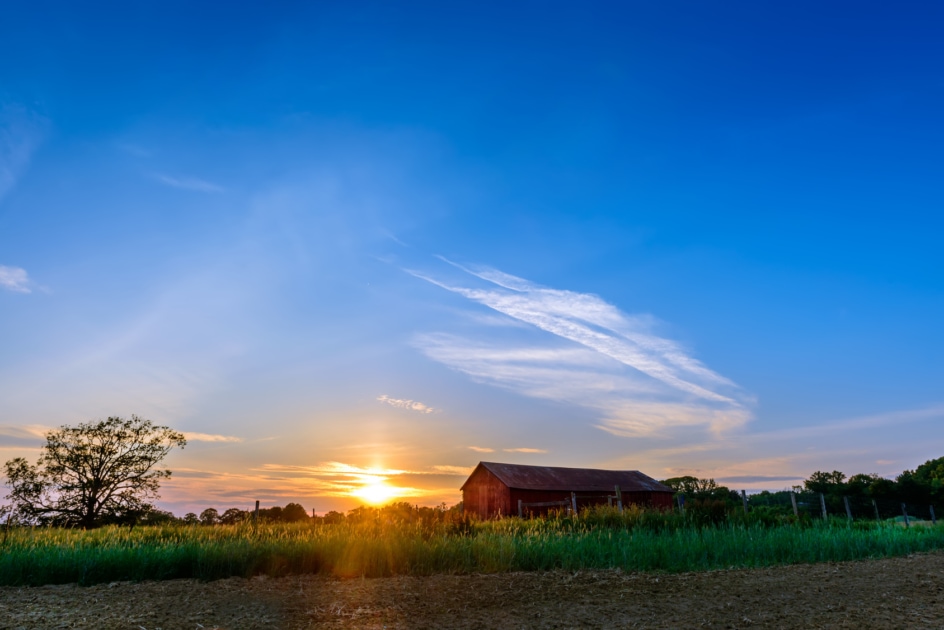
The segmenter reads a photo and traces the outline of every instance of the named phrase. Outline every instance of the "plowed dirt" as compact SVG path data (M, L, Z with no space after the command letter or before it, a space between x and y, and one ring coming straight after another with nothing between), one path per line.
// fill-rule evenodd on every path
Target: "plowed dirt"
M615 571L560 572L360 579L337 579L315 576L223 580L207 583L185 580L137 583L117 583L83 587L73 585L0 589L0 629L40 629L67 628L151 630L203 629L406 628L944 628L944 552L899 558L843 563L670 575L628 574Z

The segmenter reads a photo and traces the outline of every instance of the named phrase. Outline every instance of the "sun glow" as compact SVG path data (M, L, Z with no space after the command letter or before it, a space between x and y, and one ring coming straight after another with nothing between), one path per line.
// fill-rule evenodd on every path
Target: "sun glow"
M351 495L359 498L372 505L380 505L386 503L395 498L403 495L402 489L388 485L382 481L369 483L351 492Z

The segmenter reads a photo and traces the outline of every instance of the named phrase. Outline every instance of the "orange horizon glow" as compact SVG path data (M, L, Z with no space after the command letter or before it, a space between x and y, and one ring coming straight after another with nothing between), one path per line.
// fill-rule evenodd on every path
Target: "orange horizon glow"
M382 505L389 502L394 499L402 497L408 494L408 489L392 486L381 480L379 481L372 481L350 492L350 496L356 497L374 506Z

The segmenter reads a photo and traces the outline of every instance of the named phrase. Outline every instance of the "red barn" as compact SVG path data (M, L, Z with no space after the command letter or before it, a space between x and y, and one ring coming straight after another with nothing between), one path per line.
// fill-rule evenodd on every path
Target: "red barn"
M589 505L616 503L616 489L618 486L623 505L634 504L671 510L674 490L637 471L621 471L575 468L535 466L486 462L480 462L462 487L464 511L484 519L505 515L543 514L552 509L562 509L576 505L578 510Z

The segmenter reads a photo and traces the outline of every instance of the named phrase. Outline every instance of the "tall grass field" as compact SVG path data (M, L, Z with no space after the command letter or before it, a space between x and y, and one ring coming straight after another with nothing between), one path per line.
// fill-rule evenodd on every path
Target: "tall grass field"
M843 521L798 523L729 522L698 525L672 514L594 509L575 517L422 523L378 518L335 524L245 524L229 526L190 526L106 527L89 531L48 528L10 528L0 533L0 585L37 585L76 582L83 585L123 580L158 580L178 578L216 579L224 577L308 573L347 577L548 570L619 569L626 571L676 572L850 560L900 555L944 548L944 525L904 527L897 523L866 522L850 524Z

